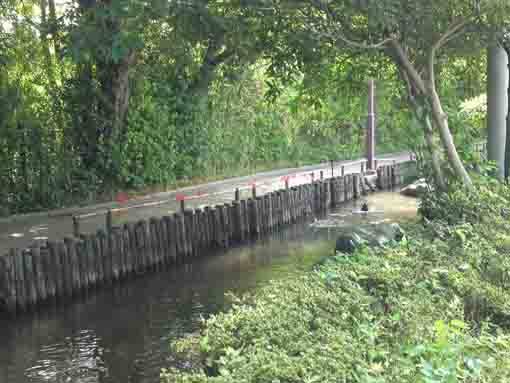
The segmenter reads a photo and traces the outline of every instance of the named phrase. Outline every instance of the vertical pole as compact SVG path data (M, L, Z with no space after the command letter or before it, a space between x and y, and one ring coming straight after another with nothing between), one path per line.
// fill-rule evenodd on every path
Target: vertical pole
M235 191L235 201L240 201L240 192L239 188L236 188Z
M252 198L255 199L257 195L256 190L256 185L255 182L252 186Z
M375 83L373 79L370 79L368 83L368 105L367 128L366 143L366 147L367 169L374 169L375 151L375 102L374 98L375 88Z
M504 166L505 152L506 130L506 117L508 105L507 98L508 74L507 62L508 60L507 55L503 48L497 44L488 48L487 67L487 115L488 137L488 159L496 162L498 168L497 175L503 179L505 172Z
M323 180L324 178L324 174L322 170L320 172L320 180Z
M334 160L330 160L331 170L331 178L334 178Z
M180 207L181 213L183 213L184 215L185 207L185 201L183 197L180 201Z
M80 234L80 224L79 217L73 215L72 219L73 221L73 235L77 238L79 238Z
M112 211L110 210L108 210L106 216L106 227L107 233L110 233L112 230Z
M341 167L341 176L344 176L345 174L345 167L343 164Z

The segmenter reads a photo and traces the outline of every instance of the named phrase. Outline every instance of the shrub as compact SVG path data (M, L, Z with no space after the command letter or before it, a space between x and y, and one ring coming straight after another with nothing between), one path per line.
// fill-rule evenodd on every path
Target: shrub
M487 212L497 212L506 202L507 186L491 183L481 183L478 196L465 196L455 193L439 197L430 197L425 204L436 220L410 224L405 228L408 235L401 244L377 250L362 248L352 257L339 255L292 279L274 282L252 295L239 298L229 312L216 314L205 322L199 337L185 338L172 345L182 358L194 357L193 368L187 371L170 369L161 373L163 383L216 382L397 382L401 383L506 382L510 380L510 296L508 292L510 271L508 224L501 214L491 218L495 223L487 226ZM447 223L450 212L455 217Z

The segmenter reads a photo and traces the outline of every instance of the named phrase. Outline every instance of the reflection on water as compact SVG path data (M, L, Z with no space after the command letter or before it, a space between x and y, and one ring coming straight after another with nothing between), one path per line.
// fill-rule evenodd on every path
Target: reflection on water
M323 257L333 252L335 237L334 232L318 233L303 222L269 238L220 253L198 258L193 263L125 282L112 288L92 292L78 302L60 307L47 307L37 313L28 314L14 321L0 320L0 383L38 383L42 382L99 383L157 382L160 368L170 365L172 359L168 349L170 340L199 329L201 318L229 306L224 292L231 290L238 293L256 288L271 279L284 278L299 269L306 269ZM368 197L370 209L384 211L383 218L393 220L411 217L416 214L416 201L393 193L380 193ZM331 213L340 216L344 223L370 222L381 218L381 213L362 216L350 213L359 207L350 205Z

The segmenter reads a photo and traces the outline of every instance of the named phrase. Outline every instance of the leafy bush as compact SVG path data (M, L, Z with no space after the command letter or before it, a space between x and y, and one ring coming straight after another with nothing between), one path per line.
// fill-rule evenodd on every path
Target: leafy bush
M453 193L446 197L430 197L426 203L439 219L410 224L406 227L407 237L401 244L378 250L363 248L351 257L340 255L331 258L311 271L289 280L273 282L253 295L237 299L231 311L212 316L205 322L200 335L178 341L172 346L184 359L193 356L194 367L187 371L171 369L162 371L162 381L166 383L233 382L344 382L455 383L507 382L510 378L510 263L508 253L510 249L509 222L501 215L485 216L489 212L495 212L507 204L508 187L493 183L480 183L478 197ZM448 214L461 210L447 223ZM439 217L440 206L450 208Z

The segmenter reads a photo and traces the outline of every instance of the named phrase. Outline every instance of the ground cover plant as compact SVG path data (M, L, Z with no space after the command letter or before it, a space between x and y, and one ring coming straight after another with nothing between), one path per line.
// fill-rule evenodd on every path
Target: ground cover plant
M508 292L510 264L508 257L510 249L509 223L506 208L510 195L509 186L485 178L475 180L476 193L453 191L445 194L428 196L422 201L420 221L406 224L406 236L403 242L380 249L359 248L354 256L336 255L311 270L286 280L273 282L252 295L238 298L228 312L216 314L205 321L201 333L181 340L171 346L182 358L192 360L191 367L185 370L164 369L161 378L163 383L214 382L413 382L433 383L468 382L508 382L510 378L510 296Z

